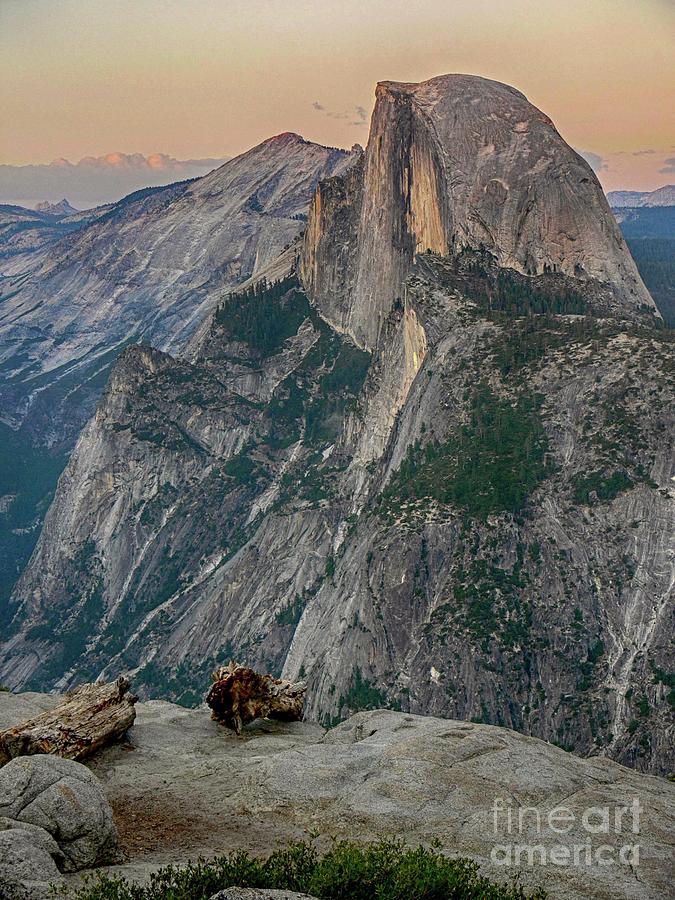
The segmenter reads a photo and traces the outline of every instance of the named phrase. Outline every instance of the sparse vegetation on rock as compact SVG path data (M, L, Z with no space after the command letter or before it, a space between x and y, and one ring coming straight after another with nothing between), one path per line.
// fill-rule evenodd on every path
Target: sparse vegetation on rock
M241 851L210 861L202 861L182 867L168 866L154 874L148 886L135 885L122 879L101 875L89 886L72 894L73 900L203 900L228 886L283 889L311 895L322 900L453 900L544 900L546 891L527 892L518 886L501 885L479 874L477 864L467 859L448 858L432 848L421 847L410 849L399 843L382 842L363 845L340 840L326 854L320 854L313 845L302 842L274 852L265 859L259 859Z

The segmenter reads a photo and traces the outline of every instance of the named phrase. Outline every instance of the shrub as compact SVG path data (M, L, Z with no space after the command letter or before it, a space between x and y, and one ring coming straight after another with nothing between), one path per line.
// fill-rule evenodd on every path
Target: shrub
M580 504L590 504L594 502L611 502L621 493L629 489L634 485L631 479L624 471L616 471L607 476L602 472L598 471L583 475L577 475L572 480L575 501ZM596 500L591 499L591 494L595 495Z
M295 627L299 622L305 607L305 601L296 593L294 600L277 612L275 618L276 622L281 626L291 626Z
M259 477L263 476L265 473L263 468L249 456L250 447L246 447L244 450L229 459L223 467L223 472L234 479L237 484L242 485L254 485Z
M448 900L454 898L484 900L541 900L547 895L540 890L528 895L518 886L499 885L478 874L477 864L467 859L450 859L431 848L406 849L400 844L386 841L360 846L352 842L337 842L324 856L320 856L314 846L302 842L274 852L267 859L256 859L241 850L208 862L202 860L180 868L169 866L154 874L147 886L133 885L123 879L102 875L73 895L78 900L200 900L231 886L276 889L303 892L327 900Z

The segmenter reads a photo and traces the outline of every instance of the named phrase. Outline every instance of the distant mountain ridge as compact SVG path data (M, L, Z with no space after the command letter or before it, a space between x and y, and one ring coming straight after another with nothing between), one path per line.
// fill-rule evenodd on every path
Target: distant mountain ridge
M225 163L229 157L180 160L164 153L157 153L146 156L142 154L115 152L96 157L88 155L75 164L62 157L46 165L0 165L0 203L15 204L31 208L43 201L54 203L66 196L79 208L88 208L115 201L136 190L150 186L168 185L173 182L202 176Z
M675 205L675 185L669 184L661 187L652 191L625 191L621 190L608 192L607 197L609 203L612 208L631 207L652 207L671 206Z
M61 200L54 203L47 201L43 201L35 205L35 211L46 213L51 216L66 216L78 213L80 211L71 205L65 197Z
M660 310L666 323L671 327L675 327L675 205L643 205L624 205L613 208L614 214L628 243L632 255L644 280ZM663 187L661 197L668 199L667 190Z
M54 205L45 200L32 209L17 205L0 204L0 271L5 270L9 261L16 257L25 258L25 265L29 267L28 257L49 245L53 244L65 235L86 225L107 211L109 205L82 211L75 210L65 199ZM2 295L2 287L0 282L0 295Z

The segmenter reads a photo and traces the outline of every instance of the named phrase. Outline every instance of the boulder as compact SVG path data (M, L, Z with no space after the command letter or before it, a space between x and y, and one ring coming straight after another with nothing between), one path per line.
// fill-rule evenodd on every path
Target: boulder
M59 868L63 868L64 856L59 846L53 837L42 827L32 824L5 817L0 817L0 837L10 831L14 832L21 831L33 836L36 845L43 847L50 855L54 860Z
M63 881L56 862L62 862L63 855L57 843L49 833L40 827L5 818L0 818L0 900L43 900L50 893L50 885L61 885Z
M0 815L24 824L38 826L54 838L63 856L62 865L63 871L73 871L115 861L117 848L117 834L110 806L96 777L83 764L48 755L15 758L0 770Z

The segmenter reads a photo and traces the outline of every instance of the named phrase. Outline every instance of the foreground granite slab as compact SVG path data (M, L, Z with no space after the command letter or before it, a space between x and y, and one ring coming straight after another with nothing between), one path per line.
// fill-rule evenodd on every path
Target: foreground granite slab
M206 709L190 710L160 700L138 704L137 722L129 734L129 743L105 750L88 764L102 782L113 809L127 863L108 870L141 880L155 867L240 848L263 854L316 830L327 843L331 836L362 839L399 838L413 845L435 841L449 854L473 857L494 878L508 882L516 875L529 888L544 886L552 898L635 898L640 900L668 896L675 874L673 859L675 785L664 779L644 775L602 758L581 759L547 743L498 727L384 711L361 712L328 733L315 724L255 722L239 738L210 720ZM12 698L0 697L0 722L11 703L13 716L20 714L21 695Z

